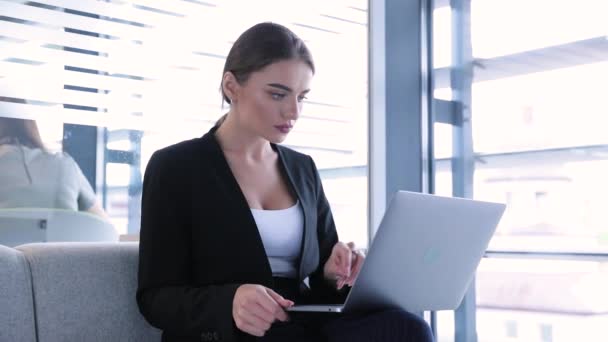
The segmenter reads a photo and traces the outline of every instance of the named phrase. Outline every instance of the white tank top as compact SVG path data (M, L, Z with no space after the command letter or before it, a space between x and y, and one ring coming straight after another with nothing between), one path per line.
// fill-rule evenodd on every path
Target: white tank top
M276 210L271 210L251 209L254 218L257 226L272 270L273 276L291 278L296 278L303 234L303 213L298 201L294 206L286 209Z

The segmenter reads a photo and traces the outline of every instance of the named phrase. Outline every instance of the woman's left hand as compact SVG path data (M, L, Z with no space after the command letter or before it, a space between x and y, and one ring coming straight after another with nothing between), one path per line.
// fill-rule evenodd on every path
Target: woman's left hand
M324 276L329 281L336 284L336 287L339 291L345 285L352 286L354 283L358 275L364 261L365 257L361 252L356 250L353 241L346 244L342 242L338 242L334 246L331 254L324 266Z

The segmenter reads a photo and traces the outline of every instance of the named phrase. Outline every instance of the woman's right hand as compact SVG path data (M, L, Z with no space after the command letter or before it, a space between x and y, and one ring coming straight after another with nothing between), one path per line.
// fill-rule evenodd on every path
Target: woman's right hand
M237 327L242 331L258 337L264 336L266 332L276 320L285 322L289 319L287 314L284 309L293 306L293 302L284 298L272 290L261 285L249 284L244 284L239 287L236 292L233 301L233 307L232 314Z

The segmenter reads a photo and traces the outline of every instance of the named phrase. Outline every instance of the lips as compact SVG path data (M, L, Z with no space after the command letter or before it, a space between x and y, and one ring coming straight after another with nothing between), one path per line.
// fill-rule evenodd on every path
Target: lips
M285 134L289 132L292 128L294 126L289 125L285 124L287 125L275 125L274 127L282 133Z

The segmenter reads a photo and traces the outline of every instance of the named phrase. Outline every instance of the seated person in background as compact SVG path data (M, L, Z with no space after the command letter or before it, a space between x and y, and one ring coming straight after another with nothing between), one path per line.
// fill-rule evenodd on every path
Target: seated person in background
M108 220L106 213L96 199L94 191L77 164L67 153L52 153L46 150L43 144L35 121L0 117L0 208L18 208L22 207L62 209L86 211Z

